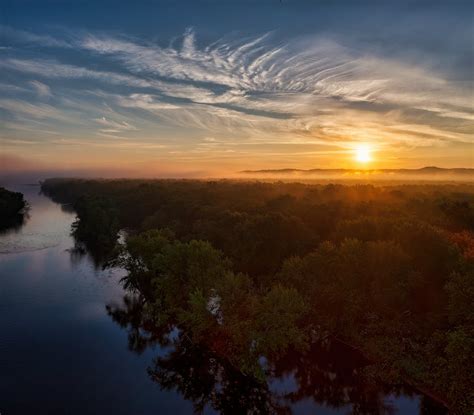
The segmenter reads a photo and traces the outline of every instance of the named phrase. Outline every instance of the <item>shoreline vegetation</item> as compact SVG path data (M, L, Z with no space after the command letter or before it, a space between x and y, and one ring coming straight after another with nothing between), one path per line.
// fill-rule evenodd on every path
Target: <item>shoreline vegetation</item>
M364 376L388 384L408 383L445 403L453 414L471 413L474 408L474 312L474 186L470 184L414 184L388 186L217 181L48 179L42 183L42 191L56 201L74 205L78 219L73 226L73 234L102 262L123 267L127 273L122 282L131 295L127 307L137 306L140 310L139 319L117 309L108 310L121 325L132 324L134 339L141 346L151 339L163 341L176 330L193 345L212 351L252 380L263 381L270 367L290 350L305 352L315 339L335 338L361 351L373 363L364 368ZM130 230L124 244L117 244L118 232L124 228ZM148 332L148 341L136 336L138 332Z
M27 207L27 202L25 201L22 193L10 191L0 186L0 231L19 227L23 222Z

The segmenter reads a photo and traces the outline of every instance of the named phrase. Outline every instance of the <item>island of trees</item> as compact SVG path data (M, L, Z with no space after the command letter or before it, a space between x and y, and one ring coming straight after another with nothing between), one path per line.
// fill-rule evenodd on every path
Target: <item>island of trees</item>
M23 222L23 215L25 211L27 205L22 193L10 191L0 186L0 230L18 226Z
M76 237L108 265L120 265L128 272L123 282L130 294L121 307L111 306L108 312L121 324L130 328L130 346L139 351L153 342L166 343L176 334L175 343L202 356L210 353L247 379L248 385L261 384L286 353L309 351L315 343L330 339L360 351L369 362L363 375L388 384L410 384L444 402L453 413L473 413L474 402L474 186L468 184L375 186L364 185L240 182L227 181L79 180L52 179L44 182L41 188L55 200L74 204L78 217L73 230ZM170 381L182 382L183 374L171 373L152 369L149 374L169 385ZM128 236L123 244L117 244L119 229L127 229ZM195 390L182 386L187 394Z

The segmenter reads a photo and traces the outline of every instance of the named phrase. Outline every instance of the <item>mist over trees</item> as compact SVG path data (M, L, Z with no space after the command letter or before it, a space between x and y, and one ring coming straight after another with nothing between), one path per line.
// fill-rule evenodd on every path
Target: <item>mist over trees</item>
M357 348L373 362L370 375L387 383L406 382L429 391L448 403L454 414L472 411L474 403L472 370L474 365L474 189L470 184L390 186L285 183L116 180L47 180L41 188L58 201L74 203L78 217L73 233L88 246L105 250L109 263L125 267L127 274L123 281L142 309L137 325L155 341L177 329L194 346L214 354L241 373L261 382L268 376L268 367L262 364L262 358L272 366L289 350L305 352L318 339L331 337ZM110 309L116 320L129 325L127 309ZM124 244L117 246L117 231L126 228L129 236ZM146 347L146 340L136 335L136 345Z

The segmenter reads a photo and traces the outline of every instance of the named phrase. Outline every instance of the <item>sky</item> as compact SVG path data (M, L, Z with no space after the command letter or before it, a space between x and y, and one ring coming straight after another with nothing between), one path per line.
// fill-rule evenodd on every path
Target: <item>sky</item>
M163 1L0 0L0 171L25 171L84 172L122 176L185 177L228 176L245 169L304 168L415 168L434 165L441 167L474 167L474 7L470 1L403 0L339 1L267 0ZM370 155L360 158L361 149Z

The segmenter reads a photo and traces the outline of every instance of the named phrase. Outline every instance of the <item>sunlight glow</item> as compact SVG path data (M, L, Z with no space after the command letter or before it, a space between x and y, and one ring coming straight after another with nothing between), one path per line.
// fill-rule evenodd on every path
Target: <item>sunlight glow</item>
M372 160L370 147L366 145L360 145L362 146L358 146L355 150L355 157L357 161L357 162L364 163L370 162Z

